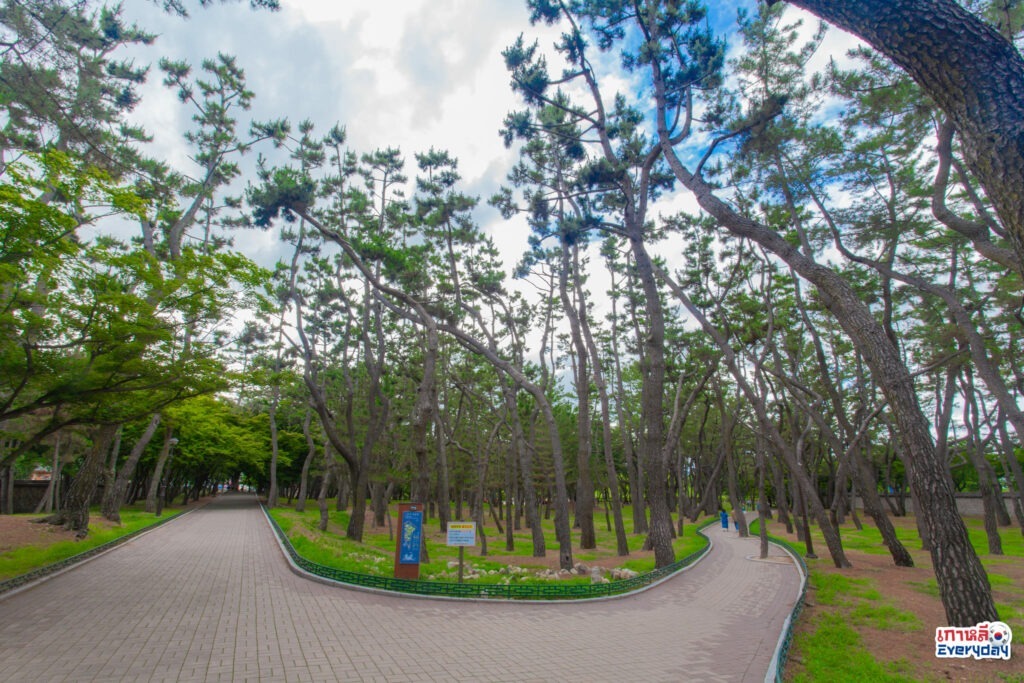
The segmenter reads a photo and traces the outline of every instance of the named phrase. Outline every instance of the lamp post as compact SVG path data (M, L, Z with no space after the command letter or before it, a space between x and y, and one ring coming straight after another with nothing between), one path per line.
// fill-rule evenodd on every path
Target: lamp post
M172 438L168 440L169 448L168 455L163 475L160 483L155 516L160 517L165 503L166 490L170 467L173 456L174 447L178 442L178 438Z

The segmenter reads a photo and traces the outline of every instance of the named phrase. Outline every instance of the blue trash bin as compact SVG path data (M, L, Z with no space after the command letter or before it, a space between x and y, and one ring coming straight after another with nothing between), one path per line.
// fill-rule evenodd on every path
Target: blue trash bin
M728 530L729 526L728 521L728 513L723 510L720 513L720 519L723 530Z

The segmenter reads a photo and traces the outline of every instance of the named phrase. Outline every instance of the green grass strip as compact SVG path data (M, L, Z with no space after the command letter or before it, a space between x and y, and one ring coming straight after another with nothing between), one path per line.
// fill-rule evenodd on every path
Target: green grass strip
M703 533L703 529L716 522L718 518L711 518L697 527L697 532L703 541L701 548L672 564L640 575L634 578L599 584L590 583L589 578L584 582L547 581L534 583L456 583L433 581L398 579L388 576L350 571L318 563L299 553L275 517L264 507L264 512L285 551L296 566L315 576L359 587L410 594L451 598L474 598L526 600L556 600L601 598L633 592L661 581L699 560L710 549L710 541ZM297 543L307 552L314 554L314 544L303 541ZM291 521L285 524L291 529Z
M803 649L805 672L795 678L796 681L813 681L826 680L836 682L864 683L868 682L895 683L909 680L903 672L899 671L899 664L883 666L862 648L860 635L850 625L844 615L836 613L822 613L815 621L815 629L802 638L801 645Z

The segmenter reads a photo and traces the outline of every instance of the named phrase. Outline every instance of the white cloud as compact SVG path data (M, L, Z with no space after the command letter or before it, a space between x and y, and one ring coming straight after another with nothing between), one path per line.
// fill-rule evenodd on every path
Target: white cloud
M137 62L155 64L161 56L188 60L197 71L201 60L222 53L235 55L255 96L252 112L239 114L239 131L247 129L248 121L287 117L294 123L309 118L321 132L338 122L347 127L351 148L360 153L383 147L400 147L405 157L407 176L415 176L414 154L432 147L449 150L458 160L466 186L480 195L484 205L477 213L482 223L496 223L497 212L485 206L487 197L497 189L514 160L497 135L505 115L519 105L510 90L501 52L529 24L524 4L502 0L439 0L435 1L385 0L372 3L343 3L308 0L284 1L280 12L249 11L244 5L229 3L194 10L189 21L164 14L149 3L134 2L126 10L127 18L160 35L154 46L131 51ZM191 112L160 84L160 73L154 67L133 120L144 125L155 137L150 153L186 173L196 173L182 136L191 124ZM276 261L271 234L238 239L263 266Z
M505 149L498 133L506 113L523 107L511 90L500 52L522 33L548 54L553 75L562 68L549 49L559 33L559 27L530 27L524 1L516 0L377 0L368 4L332 0L283 0L280 13L247 10L244 4L228 3L195 10L188 22L162 13L149 2L132 2L126 11L144 27L162 34L154 47L133 51L139 62L155 63L161 55L197 63L220 52L235 55L256 97L251 115L255 119L287 117L294 123L309 118L320 132L339 122L347 128L352 149L361 153L384 147L400 147L405 155L407 176L415 176L414 153L434 147L456 155L467 192L481 197L477 220L494 239L509 270L525 251L528 229L523 220L505 221L486 203L515 161L515 152ZM191 113L159 84L159 73L152 73L136 116L156 137L151 153L186 171L192 170L182 135L190 124ZM645 98L639 74L617 73L618 51L594 56L607 75L601 79L607 106L616 92ZM239 235L237 245L263 266L271 266L282 251L273 232ZM651 218L683 210L698 213L692 195L680 191L664 198L650 209ZM599 317L606 312L607 275L593 252L590 285ZM842 55L855 41L833 29L815 61ZM652 247L672 265L678 262L683 245L675 239ZM811 18L804 23L808 30L816 24Z

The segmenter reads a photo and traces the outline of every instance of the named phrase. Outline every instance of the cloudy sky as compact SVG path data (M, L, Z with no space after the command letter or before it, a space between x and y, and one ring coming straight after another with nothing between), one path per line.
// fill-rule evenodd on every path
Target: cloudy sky
M524 230L505 227L496 211L486 206L486 200L504 180L515 154L505 149L498 132L505 114L519 107L511 92L500 52L524 31L554 40L552 30L531 29L524 3L514 0L386 0L343 2L332 0L282 0L281 12L252 11L239 2L193 10L189 20L168 16L143 0L132 0L124 15L160 36L152 47L138 51L138 62L156 63L161 55L194 63L221 52L236 56L255 95L252 119L288 118L294 123L309 118L322 133L337 122L347 127L351 148L360 153L390 146L400 148L405 155L407 175L415 175L413 154L430 148L447 149L458 158L465 191L483 200L477 216L508 253L525 248ZM156 136L154 153L182 168L190 167L181 138L191 115L161 83L155 68L134 117ZM276 236L269 234L249 234L237 245L265 266L276 259Z
M498 133L506 113L521 108L511 90L500 52L522 33L547 48L558 38L556 29L530 26L523 0L280 0L281 12L251 11L247 2L230 2L201 9L192 1L189 20L167 15L147 0L125 2L125 17L160 36L153 46L136 51L136 62L155 65L133 117L155 135L153 154L184 170L191 168L182 138L192 113L178 102L174 93L161 85L156 63L160 57L186 60L194 65L220 52L235 56L256 96L250 117L259 120L287 117L294 123L309 118L322 133L338 122L347 128L351 148L360 153L386 147L399 147L405 155L407 176L415 176L414 154L432 147L449 150L459 161L465 191L482 199L476 220L493 236L510 268L526 248L527 229L524 222L505 222L485 201L502 184L515 159L514 152L505 149ZM236 246L263 266L272 266L282 251L275 234L252 231L236 238ZM733 27L738 6L753 7L752 0L712 3L715 28ZM834 32L819 59L841 54L852 44L848 37ZM661 206L661 211L695 208L691 198L681 193ZM590 286L599 296L606 288L598 277ZM630 88L628 81L618 76L615 87ZM615 93L605 79L606 98ZM809 19L805 28L810 33L816 21ZM240 130L246 130L249 120L240 120Z

